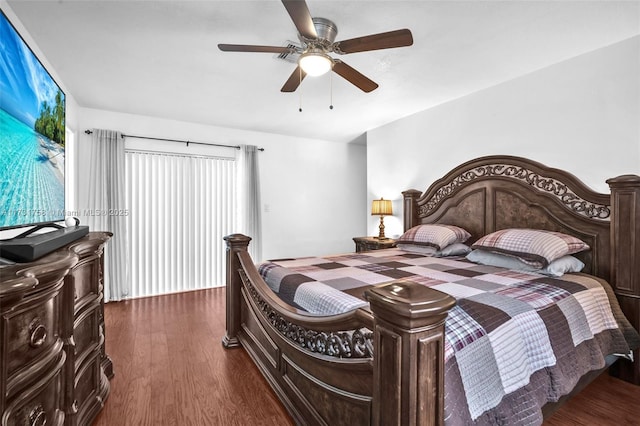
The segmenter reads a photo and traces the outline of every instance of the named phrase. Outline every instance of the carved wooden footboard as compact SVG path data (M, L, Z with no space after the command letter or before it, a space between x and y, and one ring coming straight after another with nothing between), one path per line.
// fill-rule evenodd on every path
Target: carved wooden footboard
M391 283L374 288L366 294L372 310L359 309L345 314L328 317L307 314L285 304L274 295L260 276L247 251L250 237L235 234L225 238L227 245L227 332L222 341L226 348L243 345L295 420L301 424L344 424L365 425L418 424L431 425L442 424L443 409L444 319L456 302L450 296L415 283Z
M370 307L335 316L319 316L300 311L282 302L263 281L247 251L250 238L239 234L227 236L226 333L222 344L228 348L241 346L245 348L297 423L302 424L409 425L438 425L443 423L444 387L443 373L444 320L456 301L448 295L412 282L392 282L366 291ZM472 232L471 242L492 231L511 227L549 229L573 235L588 243L593 250L580 255L588 273L607 279L613 286L626 315L637 329L640 325L640 176L630 175L610 179L611 194L594 193L571 174L519 157L490 156L468 162L453 170L423 193L415 190L404 191L405 229L423 223L442 223L460 226ZM640 362L617 362L617 375L640 385Z

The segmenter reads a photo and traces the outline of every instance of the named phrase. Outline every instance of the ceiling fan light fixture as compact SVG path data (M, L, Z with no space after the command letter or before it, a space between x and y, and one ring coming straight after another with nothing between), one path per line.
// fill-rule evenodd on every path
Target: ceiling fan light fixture
M220 50L226 52L252 52L277 53L279 59L284 59L290 56L289 61L296 61L295 57L299 55L296 68L282 87L281 92L287 93L294 92L299 86L306 75L317 76L332 71L366 93L373 92L379 85L341 60L332 58L330 54L340 55L409 46L413 45L413 37L409 29L402 29L353 38L335 42L338 31L336 24L329 19L317 17L312 17L305 0L281 0L297 30L300 45L289 43L285 46L244 45L236 44L217 44Z
M329 56L320 49L313 48L302 54L298 60L299 65L305 73L311 76L319 76L324 74L331 70L333 62L330 56Z

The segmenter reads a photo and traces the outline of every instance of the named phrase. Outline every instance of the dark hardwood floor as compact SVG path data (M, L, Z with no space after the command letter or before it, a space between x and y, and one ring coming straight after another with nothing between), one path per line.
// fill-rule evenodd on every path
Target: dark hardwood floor
M225 350L220 343L224 333L225 309L225 294L223 288L219 288L106 304L105 309L107 351L114 363L115 376L111 381L111 392L102 411L94 422L96 426L193 425L292 425L293 421L243 349ZM543 425L548 426L587 425L625 425L640 424L640 388L610 377L604 374L560 409Z
M225 289L220 288L105 304L106 349L114 364L115 375L111 382L111 392L101 413L93 424L98 426L191 425L293 425L292 421L263 377L243 349L225 350L220 342L225 330Z

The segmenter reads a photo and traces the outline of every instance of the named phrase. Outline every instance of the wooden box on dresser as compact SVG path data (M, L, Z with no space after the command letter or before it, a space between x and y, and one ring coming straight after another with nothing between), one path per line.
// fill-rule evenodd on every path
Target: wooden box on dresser
M103 247L113 234L101 232L92 233L34 262L11 265L0 269L0 410L2 426L25 425L89 425L100 411L109 392L109 378L113 373L111 361L105 352L104 342L103 293Z

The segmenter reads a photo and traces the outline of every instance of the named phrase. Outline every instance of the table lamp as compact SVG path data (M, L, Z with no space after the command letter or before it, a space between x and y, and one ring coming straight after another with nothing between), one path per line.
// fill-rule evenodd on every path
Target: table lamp
M371 215L379 215L380 217L379 234L378 239L386 239L384 232L385 227L383 221L385 215L392 215L392 204L391 200L385 200L382 198L378 200L373 200L371 210Z

